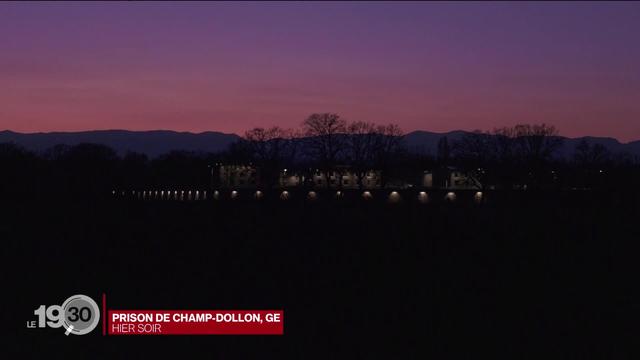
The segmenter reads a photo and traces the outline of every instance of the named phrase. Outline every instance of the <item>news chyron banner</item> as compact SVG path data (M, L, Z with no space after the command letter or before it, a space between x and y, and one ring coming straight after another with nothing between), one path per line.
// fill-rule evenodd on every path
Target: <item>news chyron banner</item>
M183 311L133 310L108 310L109 319L108 334L113 335L240 335L279 335L283 334L282 317L282 311L260 310L187 310Z
M60 328L65 335L84 335L90 333L97 328L102 318L102 335L255 335L283 335L283 310L130 310L120 310L108 309L106 303L106 295L102 294L102 309L91 297L84 295L74 295L68 298L59 305L40 305L34 310L35 320L27 320L27 328L35 329L48 328Z

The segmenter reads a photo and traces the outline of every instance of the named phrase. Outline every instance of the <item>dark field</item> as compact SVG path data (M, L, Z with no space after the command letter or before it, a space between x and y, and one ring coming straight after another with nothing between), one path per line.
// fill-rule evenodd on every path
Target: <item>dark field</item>
M163 356L254 359L411 358L556 358L561 359L626 358L626 342L637 334L634 326L624 325L637 307L636 266L640 194L575 191L556 192L488 192L482 205L472 202L473 193L459 192L455 203L442 202L443 193L431 193L431 203L418 204L414 192L401 194L404 201L390 205L374 192L374 201L364 202L354 192L337 202L323 192L315 203L302 200L302 194L294 193L286 203L270 193L260 202L247 199L192 202L126 200L91 196L5 197L1 236L4 243L4 282L10 286L3 296L18 310L6 312L5 331L15 334L20 357L31 357L44 351L63 351L76 358L145 358ZM100 326L89 335L65 337L61 329L26 330L25 323L39 304L59 304L71 294L82 293L97 299L106 292L109 309L284 309L285 336L214 336L102 337Z

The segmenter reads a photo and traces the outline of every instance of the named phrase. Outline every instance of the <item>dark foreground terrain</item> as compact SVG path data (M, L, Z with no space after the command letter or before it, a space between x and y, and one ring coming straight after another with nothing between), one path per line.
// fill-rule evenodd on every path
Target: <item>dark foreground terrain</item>
M470 194L462 194L454 204L437 201L423 205L406 195L402 203L363 202L354 195L336 203L323 193L315 204L300 200L227 201L215 202L135 201L99 196L49 194L45 196L6 195L2 201L3 216L0 234L3 243L4 329L19 359L61 352L72 358L189 358L197 356L220 359L269 359L466 358L508 358L609 359L626 358L626 343L638 333L627 321L637 308L636 271L639 193L545 192L487 193L483 204L474 204ZM41 304L59 304L71 294L83 293L97 300L106 292L110 309L285 309L285 336L214 336L102 337L100 326L90 335L65 337L60 329L26 330L25 321L34 319L33 310Z

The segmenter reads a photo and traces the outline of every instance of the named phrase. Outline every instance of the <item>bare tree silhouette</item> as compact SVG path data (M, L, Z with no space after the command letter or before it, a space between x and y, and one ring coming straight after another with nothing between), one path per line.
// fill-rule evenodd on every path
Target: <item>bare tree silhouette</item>
M380 125L376 127L376 135L374 145L374 166L382 172L381 186L386 186L388 175L393 175L394 166L394 160L404 155L405 149L403 141L404 134L398 125L394 124L390 124L386 125Z
M604 163L610 160L611 155L609 151L601 144L594 144L592 147L586 139L582 139L576 147L574 155L574 160L579 164L584 166L588 166L599 165Z
M284 129L276 126L269 128L255 128L245 132L244 138L246 140L252 156L260 172L260 180L265 187L269 188L273 187L277 183L281 169L287 164L292 163L296 155L298 144L296 140L300 137L297 132L291 129Z
M320 114L313 114L303 121L302 126L303 133L306 137L305 142L305 146L307 153L318 165L327 178L325 186L329 187L329 175L331 171L338 170L336 166L340 157L343 153L345 148L345 134L347 127L347 122L338 115L330 113L324 113Z
M535 125L521 124L513 127L504 127L495 129L491 132L483 132L477 131L467 134L454 144L453 149L458 164L462 166L471 177L484 184L493 183L501 187L510 188L516 183L529 187L539 186L548 178L556 178L554 171L546 168L549 163L562 144L562 140L558 135L557 128L544 124Z
M347 157L353 172L357 175L359 188L363 188L363 181L366 175L367 171L372 169L376 153L376 146L378 142L379 132L375 124L369 122L358 121L348 124L346 142Z

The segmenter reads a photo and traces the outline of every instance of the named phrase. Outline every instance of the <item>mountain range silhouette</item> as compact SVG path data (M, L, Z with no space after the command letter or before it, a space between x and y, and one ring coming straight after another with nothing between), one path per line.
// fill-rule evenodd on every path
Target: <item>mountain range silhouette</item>
M165 130L141 131L115 130L103 130L71 132L22 133L6 130L0 132L0 143L14 143L34 152L40 152L59 144L72 146L82 143L93 143L106 145L112 148L121 155L129 151L143 153L150 157L154 157L175 150L202 152L217 152L226 150L230 144L240 139L238 135L211 131L196 133ZM615 138L586 136L575 138L562 137L565 141L556 155L560 157L569 157L573 155L576 146L583 138L591 144L601 144L613 153L627 153L640 157L640 140L622 144ZM410 151L431 154L435 154L438 141L445 136L451 141L458 140L468 132L459 130L442 133L423 131L415 131L407 133L404 138L405 144Z

